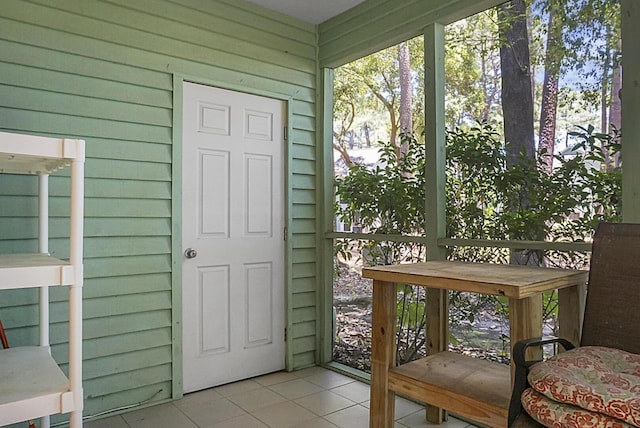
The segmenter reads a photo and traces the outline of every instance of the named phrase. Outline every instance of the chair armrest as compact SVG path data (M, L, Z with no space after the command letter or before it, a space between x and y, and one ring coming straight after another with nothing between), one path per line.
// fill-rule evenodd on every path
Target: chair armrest
M563 346L566 351L575 347L571 342L566 339L558 337L547 337L543 338L539 337L519 341L515 343L512 352L512 359L515 366L515 376L511 399L510 400L508 421L510 426L521 412L522 408L520 398L525 389L529 386L527 378L529 367L539 360L527 361L525 356L527 348L531 347L557 343Z
M576 347L568 340L560 337L551 336L549 337L541 337L522 340L515 342L512 353L512 358L516 367L520 366L524 366L528 367L538 361L526 361L525 354L526 356L526 351L529 347L546 345L549 344L559 344L563 346L566 351Z

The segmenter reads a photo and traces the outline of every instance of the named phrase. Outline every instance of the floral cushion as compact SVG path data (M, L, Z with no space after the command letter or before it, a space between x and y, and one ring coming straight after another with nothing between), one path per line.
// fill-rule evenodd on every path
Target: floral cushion
M547 427L554 428L630 428L634 426L620 420L601 413L592 412L570 404L562 403L552 400L536 391L532 388L528 388L523 393L521 399L523 408L534 420Z
M562 353L532 366L528 378L529 382L533 389L556 402L570 404L589 411L610 416L636 426L640 426L640 355L610 348L585 346Z

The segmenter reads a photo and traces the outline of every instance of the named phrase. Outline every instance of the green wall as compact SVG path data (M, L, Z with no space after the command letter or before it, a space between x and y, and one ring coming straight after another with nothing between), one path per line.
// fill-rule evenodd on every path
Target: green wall
M179 218L172 216L172 194L173 148L173 84L175 75L291 98L291 134L288 141L291 232L289 266L289 368L299 368L316 363L316 312L317 264L315 224L316 220L316 104L317 66L316 27L259 9L240 0L109 0L37 0L31 1L3 0L0 10L0 129L4 131L83 138L87 141L85 218L84 359L85 416L142 401L155 402L181 395L172 389L179 372L179 343L172 340L181 334L174 330L179 314L179 279L172 284L172 263L180 263L180 254L171 258ZM36 183L34 177L0 176L0 252L21 252L37 250ZM37 343L37 295L33 289L0 293L0 314L12 346ZM64 173L51 178L51 252L63 258L67 255L69 181ZM64 365L67 360L66 290L52 290L52 349L55 358Z
M320 329L317 320L330 311L331 264L319 262L333 253L324 233L331 230L330 129L330 108L321 101L330 98L330 70L319 77L318 67L334 67L423 32L432 22L446 23L497 4L500 0L369 0L317 28L256 7L241 0L32 0L2 0L0 11L0 130L82 138L87 141L85 241L84 339L86 415L147 400L152 403L180 395L174 388L179 372L179 331L174 328L180 313L178 284L171 281L182 256L171 251L179 246L177 228L179 207L173 206L172 175L179 166L173 164L174 106L173 85L177 75L292 99L291 132L288 144L291 233L288 283L289 368L300 368L330 358L330 318ZM0 176L0 252L36 251L36 181L30 177ZM0 315L13 346L37 342L37 296L31 289L0 293ZM68 214L67 199L69 183L64 173L51 179L51 252L63 257L67 254ZM66 290L52 290L52 339L54 355L63 365L66 361ZM625 47L625 78L631 92L639 74L637 47ZM639 134L636 122L625 125L625 159L637 157ZM628 18L622 31L633 41L639 27L635 0L623 0ZM625 197L635 203L638 174L625 174ZM622 106L626 118L638 116L638 107L626 96ZM626 216L639 210L625 210Z

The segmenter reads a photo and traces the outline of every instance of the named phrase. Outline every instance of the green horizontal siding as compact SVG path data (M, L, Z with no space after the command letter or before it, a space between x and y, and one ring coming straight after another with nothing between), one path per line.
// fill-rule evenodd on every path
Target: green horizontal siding
M86 94L91 94L99 99L105 99L109 102L118 102L127 103L127 108L134 108L135 105L150 106L154 109L164 108L169 110L172 106L171 92L167 89L159 89L140 86L132 83L111 81L101 78L68 74L74 69L69 66L66 70L58 71L49 69L47 73L47 80L39 80L42 75L40 70L27 65L4 62L0 64L0 72L3 76L3 83L15 87L29 88L34 91L48 91L86 98ZM0 42L0 47L7 49L15 49L21 45L14 43ZM11 61L13 58L3 57L4 61Z
M21 97L17 99L9 96L17 89L13 86L0 85L0 98L5 99L3 106L12 109L22 110L35 109L41 112L48 112L72 116L82 117L90 113L94 117L99 117L105 120L124 122L129 122L133 120L138 124L160 126L166 127L171 126L171 109L166 107L161 108L136 104L130 102L91 98L84 95L73 95L45 90L20 87Z
M42 82L47 82L49 88L59 92L67 92L72 90L67 80L59 80L60 74L65 75L72 80L74 86L77 80L81 84L89 80L92 84L84 87L90 90L85 92L117 99L123 96L122 88L127 84L129 89L134 88L138 91L145 91L149 89L155 92L172 91L172 79L165 71L156 71L144 68L133 68L125 63L112 62L93 55L84 55L70 52L68 47L64 46L62 56L59 47L55 49L53 45L46 40L35 37L32 44L26 44L22 41L28 35L19 33L27 26L15 24L11 21L2 20L5 25L0 47L3 53L2 60L7 63L21 65L21 70L29 69L32 77L41 78L41 70L47 70L47 78ZM165 99L153 105L171 107L171 102ZM26 87L38 87L44 83L38 83L34 86L27 83ZM121 89L112 92L114 85ZM56 78L58 85L50 87L56 83Z
M137 351L160 346L171 346L171 340L170 329L159 328L154 330L137 331L130 333L125 333L118 336L111 336L92 339L85 339L83 346L84 353L86 358L90 359L102 357L107 357L111 355L128 354L133 353ZM62 354L66 349L66 347L61 347L62 349L58 351Z
M154 383L152 378L150 383L144 383L144 386L128 388L126 395L118 391L107 395L101 388L102 385L96 381L86 381L84 385L84 392L86 398L94 403L95 408L114 409L127 409L135 407L135 403L140 403L140 405L147 405L154 402L171 398L172 385L170 380L166 381L162 381L158 380ZM59 421L61 417L51 417L52 425Z
M141 349L134 353L133 352L102 356L91 359L87 362L83 368L86 372L91 373L96 379L119 374L120 373L134 372L148 367L148 362L152 361L159 366L164 366L171 363L172 359L172 353L170 343L163 346L158 346Z
M292 151L293 156L298 159L302 159L313 160L315 157L315 149L312 145L307 145L297 144Z
M88 393L86 396L89 400L94 396L101 396L111 394L118 393L124 389L130 389L137 388L141 385L146 385L153 384L164 381L170 381L172 376L171 364L167 363L160 365L153 365L153 362L148 362L147 365L136 370L126 371L120 371L115 374L90 380L85 387Z
M294 309L292 315L294 322L298 323L302 323L310 321L314 321L316 317L316 307L304 307L302 308L298 308Z
M311 248L304 249L297 249L292 256L294 263L301 263L316 262L316 254L315 249Z
M316 365L316 352L314 349L313 351L303 352L298 352L297 354L297 358L298 364L300 368L308 367Z
M309 233L305 234L297 234L296 237L294 244L294 248L310 248L314 246L315 244L316 235L312 233Z
M103 179L85 178L85 198L128 198L132 199L148 197L153 197L159 199L170 199L171 195L171 185L168 181L163 183L151 181L131 180L120 178L116 179L110 178ZM37 187L37 179L34 177L29 177L9 175L3 175L3 181L6 185L0 191L0 195L7 195L36 196L38 192ZM50 195L54 197L57 196L68 196L69 192L69 181L55 176L50 176ZM35 215L35 212L29 214Z
M169 217L171 210L171 201L159 199L146 199L130 198L126 199L114 198L105 199L91 198L87 197L85 200L85 215L93 217ZM22 213L33 212L37 212L37 197L23 197L14 195L14 196L4 196L6 203L0 206L0 217L20 216ZM57 217L61 216L66 217L69 215L69 199L52 197L49 201L49 206L51 217Z
M306 307L315 307L316 303L316 294L314 290L309 292L300 292L294 295L294 305L299 308ZM300 334L297 331L296 334Z
M143 313L143 312L132 313L111 318L94 318L86 319L84 327L86 331L84 337L86 339L92 338L109 337L125 334L162 328L171 329L171 313L167 310L162 310ZM135 350L135 343L129 343L130 348Z
M97 318L107 318L125 314L132 314L142 312L160 311L169 309L171 304L170 291L161 291L133 294L87 299L82 307L88 312L85 316L86 320ZM31 312L37 311L37 305L16 305L9 307L3 308L2 313L7 320L11 320L11 324L7 325L7 329L32 326L37 326L37 320L33 319ZM67 301L54 301L50 304L51 308L50 317L53 329L58 328L57 324L68 322L68 312ZM54 336L51 344L60 342ZM144 296L144 301L140 301L140 295ZM126 282L126 277L121 279Z
M305 367L315 362L317 260L315 236L317 34L315 27L239 0L111 0L3 1L0 17L0 128L4 131L86 139L84 246L85 265L84 310L84 366L85 416L111 409L164 400L176 395L172 388L175 380L175 327L182 308L175 307L172 274L172 247L178 237L172 235L174 205L172 139L174 131L174 74L251 91L273 93L292 100L289 150L291 199L287 208L292 219L289 306L291 368ZM37 178L27 176L0 175L0 253L35 251L37 247ZM0 293L0 315L13 345L37 343L37 290L12 290ZM50 176L50 252L59 257L68 257L69 172L65 170ZM53 356L65 367L68 357L67 289L51 289L51 340ZM54 417L54 424L65 417Z
M295 217L300 219L304 218L308 219L312 219L315 218L315 207L310 204L306 205L300 204L294 207L293 212Z
M316 332L316 322L314 321L308 321L306 322L301 322L298 329L297 329L295 338L306 337L311 337L315 336Z
M296 291L297 289L299 293L303 293L316 290L317 286L314 278L310 277L306 277L308 278L299 278L295 279L295 285Z
M171 290L171 282L167 275L163 273L151 273L149 274L141 274L124 278L113 276L97 278L88 278L85 282L85 290L84 295L88 298L114 296L121 296L129 294L134 294L154 292L160 290Z
M294 280L301 278L315 278L316 272L316 262L310 263L297 263L293 265L292 274Z

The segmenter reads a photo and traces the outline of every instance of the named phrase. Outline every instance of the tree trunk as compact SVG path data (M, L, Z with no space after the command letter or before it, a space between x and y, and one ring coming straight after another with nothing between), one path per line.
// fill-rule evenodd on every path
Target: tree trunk
M609 135L613 136L615 131L616 130L620 130L621 124L621 100L622 78L622 66L616 65L613 70L610 105L609 110ZM612 162L612 167L617 168L621 166L620 152L617 152Z
M398 63L399 71L400 93L400 132L407 134L411 134L413 130L412 115L412 84L410 62L409 46L407 42L403 42L398 45ZM399 141L401 156L407 153L409 144Z
M489 119L489 115L495 101L499 95L499 90L500 86L498 82L500 74L500 63L492 55L487 62L487 58L484 54L481 60L482 64L482 82L484 97L484 105L480 115L480 122L487 122Z
M370 132L370 128L367 122L365 122L363 126L363 130L365 138L366 147L369 148L371 147Z
M622 73L621 66L614 66L613 71L611 93L609 112L609 134L613 133L614 127L619 130L621 126L621 100L620 93L622 86Z
M333 147L339 153L347 168L350 168L353 164L346 146L347 142L347 137L350 132L355 116L355 106L352 101L344 103L344 108L348 110L344 112L340 122L339 131L335 131L335 124L333 134L334 140Z
M334 132L334 138L340 142L338 143L334 143L332 148L338 152L344 163L347 168L351 168L353 166L353 162L345 145L344 136L341 136Z
M539 129L539 140L538 149L546 152L541 161L546 171L552 172L553 166L553 159L555 144L557 109L558 93L558 82L561 62L564 56L564 51L562 47L562 12L558 15L556 8L552 6L549 11L548 24L547 41L545 59L545 69L541 105Z
M529 159L534 159L535 153L533 119L533 102L530 71L529 46L526 19L526 7L523 0L513 0L498 7L498 15L500 39L502 43L500 50L502 82L502 102L505 140L507 144L507 160L508 166L518 163L521 153Z
M611 58L611 54L609 49L606 49L606 52L603 66L601 91L601 133L607 133L609 120L608 121L607 108L607 101L609 93L609 88L608 83ZM607 35L607 47L609 44L609 38Z
M513 0L497 7L499 32L501 44L500 50L502 83L502 102L507 159L507 167L511 168L525 160L531 161L535 159L533 116L533 103L526 12L526 6L523 0ZM543 251L513 251L510 258L512 264L541 265L543 261ZM523 193L519 196L519 200L514 202L512 209L523 210L528 206L528 198L527 183L522 183ZM532 232L532 236L511 236L510 239L536 240L544 239L544 232L542 228Z

